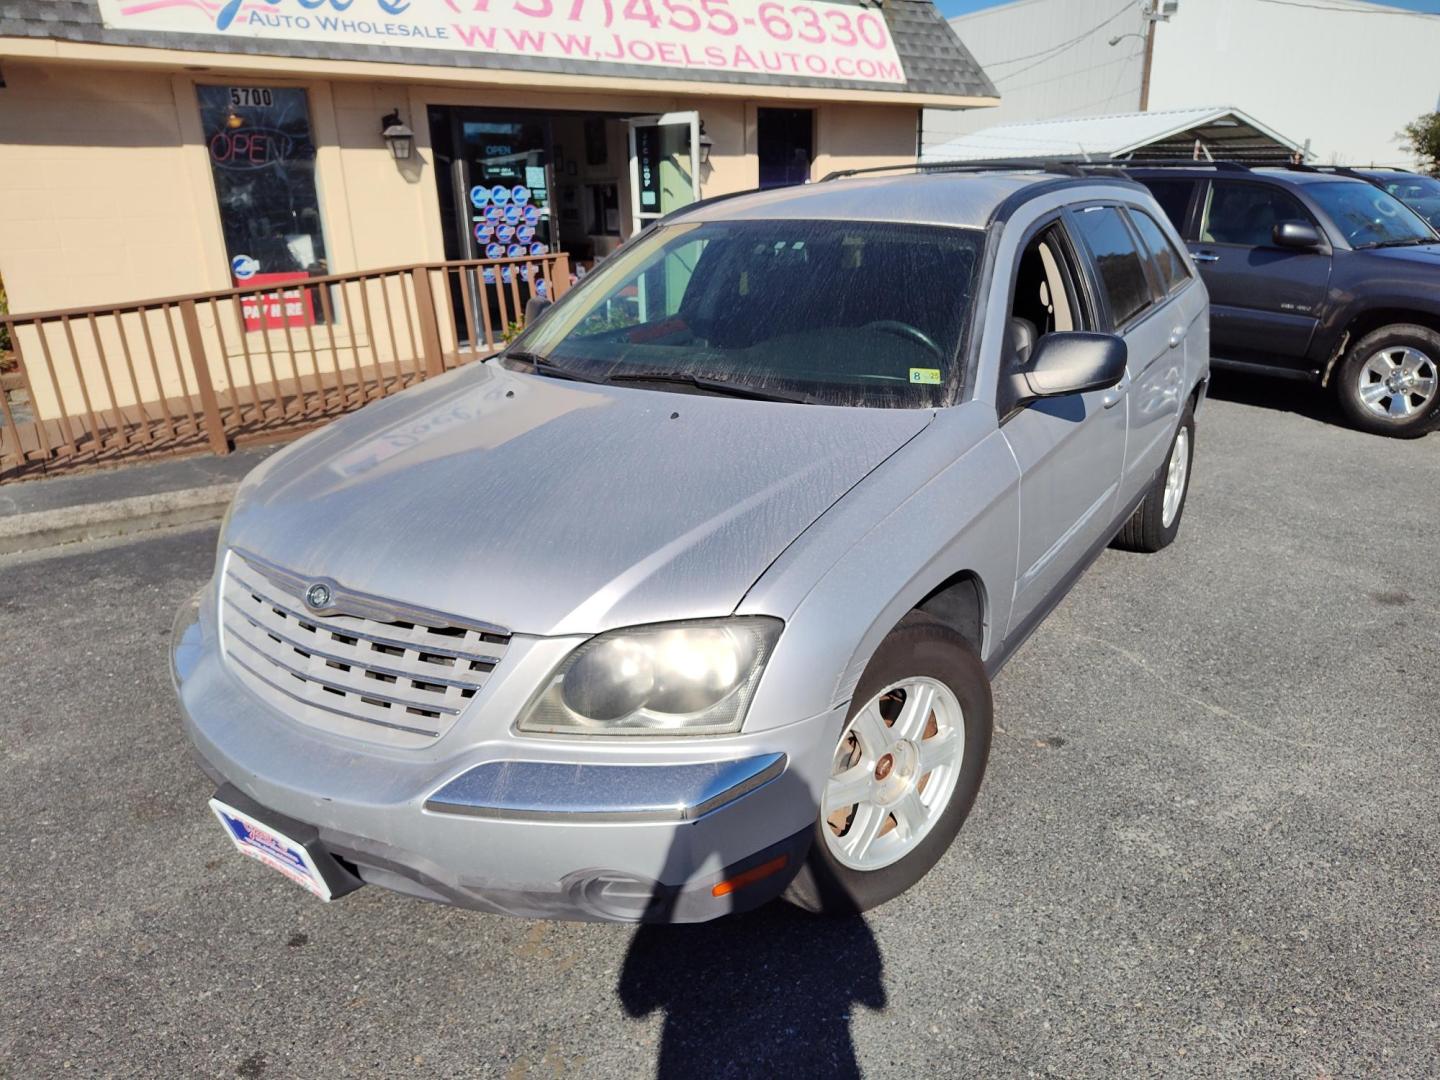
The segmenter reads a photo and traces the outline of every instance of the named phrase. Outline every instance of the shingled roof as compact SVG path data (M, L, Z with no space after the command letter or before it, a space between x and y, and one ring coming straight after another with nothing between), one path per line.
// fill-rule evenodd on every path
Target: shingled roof
M0 37L27 37L86 43L161 48L203 52L398 63L438 67L483 68L618 77L764 85L804 86L865 91L890 90L919 94L973 97L998 97L997 91L967 48L929 0L885 0L881 9L888 23L908 81L902 87L858 81L692 69L398 47L263 39L227 35L181 34L105 28L96 0L5 0L0 5ZM849 6L863 6L855 0L828 0Z

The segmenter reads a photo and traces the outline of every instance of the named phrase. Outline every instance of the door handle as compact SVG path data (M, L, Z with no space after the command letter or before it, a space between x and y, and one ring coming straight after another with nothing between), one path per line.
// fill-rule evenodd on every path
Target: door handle
M1173 329L1168 340L1168 344L1171 349L1179 347L1186 337L1186 327L1180 326Z
M1219 255L1212 253L1197 253L1192 255L1195 262L1211 263L1219 261Z

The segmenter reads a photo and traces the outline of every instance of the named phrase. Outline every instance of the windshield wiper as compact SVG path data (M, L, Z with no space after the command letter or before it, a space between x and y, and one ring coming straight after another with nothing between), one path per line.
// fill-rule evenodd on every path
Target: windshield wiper
M535 374L543 376L590 383L604 383L609 381L601 377L581 372L555 364L537 353L521 350L505 352L504 358L518 361L529 365Z
M662 372L622 372L611 374L608 381L616 383L629 382L689 386L705 392L740 398L787 403L816 404L815 398L810 395L756 387L734 382L693 375Z
M1360 246L1367 249L1423 245L1440 243L1440 239L1421 237L1410 237L1395 239L1385 240L1368 243Z

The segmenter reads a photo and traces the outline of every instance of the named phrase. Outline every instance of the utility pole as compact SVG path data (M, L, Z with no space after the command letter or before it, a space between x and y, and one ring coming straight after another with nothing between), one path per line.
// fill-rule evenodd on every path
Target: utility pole
M1150 0L1142 12L1147 23L1139 108L1141 112L1148 112L1150 91L1157 22L1166 21L1178 10L1178 0Z
M1144 59L1143 64L1139 108L1141 112L1147 112L1149 105L1150 87L1156 29L1156 20L1148 10L1146 14L1147 24Z

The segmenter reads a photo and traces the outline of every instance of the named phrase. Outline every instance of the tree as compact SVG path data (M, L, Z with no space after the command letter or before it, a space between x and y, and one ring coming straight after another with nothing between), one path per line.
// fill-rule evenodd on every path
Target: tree
M1431 112L1422 115L1405 127L1399 135L1405 142L1405 149L1420 159L1422 170L1431 176L1440 176L1440 112Z

